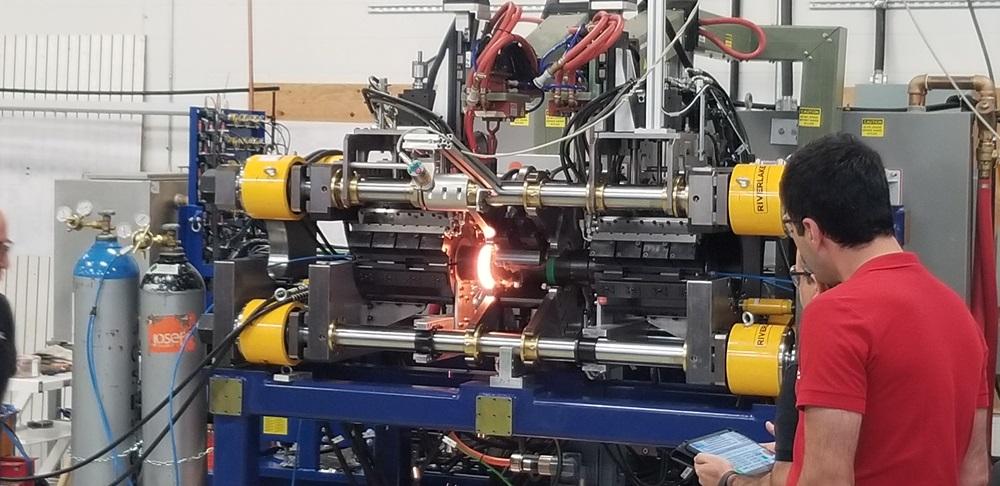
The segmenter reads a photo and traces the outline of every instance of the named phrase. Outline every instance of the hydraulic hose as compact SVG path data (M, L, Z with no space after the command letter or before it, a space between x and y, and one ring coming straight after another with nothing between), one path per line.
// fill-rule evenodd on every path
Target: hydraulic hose
M756 37L758 42L757 48L753 51L748 53L735 50L731 47L727 46L723 40L713 33L705 29L700 29L699 33L704 36L718 47L724 53L735 59L743 61L751 60L761 55L767 47L767 39L766 34L760 26L746 19L733 17L717 17L719 18L704 19L700 20L700 26L723 25L740 25L746 27L752 31Z

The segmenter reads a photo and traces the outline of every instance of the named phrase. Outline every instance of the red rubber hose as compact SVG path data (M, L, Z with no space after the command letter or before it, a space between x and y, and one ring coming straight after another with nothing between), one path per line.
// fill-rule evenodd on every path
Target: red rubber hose
M995 236L993 206L993 183L991 179L980 179L978 183L977 198L977 214L975 246L973 269L971 309L973 316L982 327L987 347L987 366L985 379L989 382L990 395L988 411L993 411L994 395L993 389L996 373L998 325L998 302L996 280ZM987 427L988 445L992 437L992 425L988 422Z
M757 39L758 45L757 49L749 53L738 51L728 46L717 36L713 33L705 29L700 29L699 33L705 37L717 46L726 54L735 59L743 61L751 60L762 54L766 48L767 44L766 34L760 26L746 19L734 17L717 17L719 18L704 19L700 20L700 26L721 25L740 25L748 28L753 32Z
M492 466L504 468L510 467L511 462L509 458L505 458L487 455L474 449L466 444L453 431L447 435L456 443L459 450L470 457L481 461Z

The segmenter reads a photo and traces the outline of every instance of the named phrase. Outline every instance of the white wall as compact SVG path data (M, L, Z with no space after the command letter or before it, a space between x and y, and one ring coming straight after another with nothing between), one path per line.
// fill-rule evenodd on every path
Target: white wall
M146 89L232 87L247 85L246 0L0 0L0 33L118 33L146 35ZM406 0L255 0L255 70L257 82L305 82L328 83L362 82L371 74L379 74L398 84L410 82L410 62L418 49L433 53L451 17L443 14L368 15L368 4L402 3ZM966 9L917 11L917 16L954 73L984 72L984 65ZM873 17L872 11L810 10L808 0L795 0L795 23L806 25L843 25L849 30L847 85L866 82L872 71ZM146 116L142 134L141 169L154 172L180 170L187 162L187 119ZM913 74L937 71L903 10L893 10L889 12L887 73L892 82L906 82ZM305 152L319 145L338 146L350 125L293 123L293 148ZM749 63L743 69L743 90L750 90L758 102L774 100L776 66L768 63ZM30 211L12 216L14 237L23 242L46 243L52 235L36 229L35 221L50 219L52 214ZM15 164L0 164L0 177L18 182L52 172L63 160L33 161L34 170L29 174ZM744 15L762 25L776 22L776 1L745 0ZM1000 24L1000 9L980 9L980 16L993 51L1000 52L1000 34L989 26ZM715 72L724 83L728 79L726 63L701 58L698 62ZM704 0L704 9L727 14L729 0ZM105 142L94 141L94 150L80 150L81 156L99 158ZM225 98L232 107L244 107L247 96L231 95ZM204 96L174 98L178 104L204 104ZM0 207L9 207L12 195L0 193ZM27 244L23 248L49 249L48 244ZM45 138L45 144L64 144L59 138ZM52 194L33 194L36 198L51 200Z

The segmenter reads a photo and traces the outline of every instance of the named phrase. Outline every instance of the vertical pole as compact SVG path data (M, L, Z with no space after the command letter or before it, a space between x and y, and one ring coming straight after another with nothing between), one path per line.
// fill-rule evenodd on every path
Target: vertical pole
M245 486L261 486L257 461L261 439L259 418L255 416L234 416L214 415L215 438L213 482L217 484L231 484Z
M253 28L253 0L247 0L247 13L248 53L248 110L254 111L254 98L255 94L254 87L254 58L253 47L254 43Z
M730 61L730 84L729 88L732 99L736 100L740 99L740 62L735 60ZM731 17L740 17L742 8L742 0L731 0ZM747 107L749 110L751 107Z
M664 115L662 111L663 103L663 88L665 73L663 63L656 63L663 54L665 47L665 31L666 13L664 0L648 0L647 15L647 64L653 64L652 72L646 83L646 110L645 129L652 131L662 130L664 126ZM685 35L682 31L678 35Z
M781 61L781 91L782 97L789 98L793 96L793 69L791 61ZM792 0L780 0L780 25L787 26L791 26L793 21L792 10Z

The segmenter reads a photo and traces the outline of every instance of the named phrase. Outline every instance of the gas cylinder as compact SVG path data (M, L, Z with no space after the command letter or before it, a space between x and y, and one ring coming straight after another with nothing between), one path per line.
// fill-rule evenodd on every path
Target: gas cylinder
M102 213L106 224L91 247L78 261L74 270L73 290L74 356L72 399L72 454L74 461L91 456L109 444L108 436L115 439L125 434L137 420L139 411L137 370L137 289L139 270L133 258L125 253L110 229L110 212ZM118 456L135 443L135 438L129 438L105 458L92 462L74 472L73 482L82 485L108 485L129 466L129 460Z
M177 384L197 370L205 355L205 351L197 336L197 324L205 305L205 283L200 275L187 259L176 238L178 224L164 225L159 257L142 278L140 287L139 308L141 352L140 374L143 417L149 414L167 395L172 386L174 374ZM201 394L174 425L174 433L180 477L179 483L175 482L174 456L169 440L159 445L148 458L143 468L141 485L146 486L205 485L207 458L202 453L206 446L206 413L207 405L203 387L189 386L174 396L175 410L193 393ZM151 440L167 426L168 415L165 410L143 426L142 431L144 439ZM195 333L187 339L189 333Z

